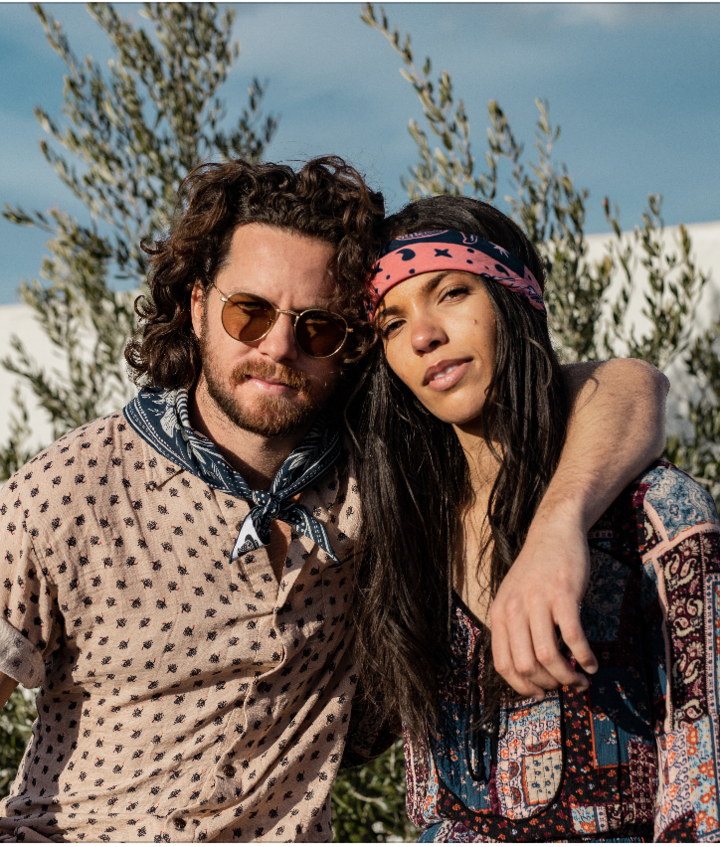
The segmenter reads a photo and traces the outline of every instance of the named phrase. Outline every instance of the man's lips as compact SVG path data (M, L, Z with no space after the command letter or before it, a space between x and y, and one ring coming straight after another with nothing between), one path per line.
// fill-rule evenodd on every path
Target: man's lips
M252 382L255 387L263 391L277 394L295 391L302 393L307 393L309 388L309 378L302 372L286 366L276 366L259 362L250 364L245 364L235 368L232 374L233 381L238 385L247 382Z
M459 381L467 370L471 360L469 359L454 359L450 360L442 360L428 369L425 373L423 380L423 386L427 386L434 390L442 391L452 387Z
M278 379L261 376L256 376L251 374L247 376L247 380L253 382L259 388L270 393L274 393L278 394L293 391L297 391L297 389Z

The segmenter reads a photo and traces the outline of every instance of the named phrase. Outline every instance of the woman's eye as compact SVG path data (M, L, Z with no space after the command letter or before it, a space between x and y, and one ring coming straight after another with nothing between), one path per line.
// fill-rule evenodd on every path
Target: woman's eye
M379 330L379 334L384 340L390 338L401 326L403 321L397 320L391 321L383 326Z
M442 299L456 299L460 297L469 293L469 288L466 286L462 286L458 285L453 287L449 289L443 294Z

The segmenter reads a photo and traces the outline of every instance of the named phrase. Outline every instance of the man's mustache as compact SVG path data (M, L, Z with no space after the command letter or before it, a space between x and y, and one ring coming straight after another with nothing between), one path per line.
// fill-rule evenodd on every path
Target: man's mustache
M281 382L285 385L304 393L308 393L310 388L310 381L306 374L287 366L279 365L273 365L268 362L258 361L239 365L233 369L231 377L237 384L248 378L268 379Z

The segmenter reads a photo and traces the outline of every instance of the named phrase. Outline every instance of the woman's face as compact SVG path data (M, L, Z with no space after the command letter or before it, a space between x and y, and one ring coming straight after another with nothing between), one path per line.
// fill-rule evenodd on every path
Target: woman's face
M443 421L464 428L476 421L482 409L495 366L497 329L494 311L483 283L476 275L460 271L432 271L414 277L396 285L388 291L379 305L375 321L390 367L431 413Z

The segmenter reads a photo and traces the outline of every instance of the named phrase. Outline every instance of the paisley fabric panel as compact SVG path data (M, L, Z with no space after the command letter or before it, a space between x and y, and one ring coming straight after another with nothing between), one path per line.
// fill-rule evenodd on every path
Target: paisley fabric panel
M536 809L546 807L559 791L562 774L562 760L560 706L558 692L553 692L542 703L517 707L508 711L506 715L507 724L498 743L497 767L495 777L501 813L511 820L530 817Z
M483 627L457 597L452 623L452 665L440 686L440 722L422 744L407 743L408 805L413 821L424 829L420 841L471 842L553 842L720 841L718 802L720 639L720 522L711 497L692 479L666 462L658 462L622 493L590 531L591 573L580 616L600 665L586 693L563 688L540 703L524 702L504 706L495 733L482 722L482 691L474 690L483 668L472 668L474 649ZM472 713L471 704L478 702L480 714Z
M644 499L657 513L662 523L665 537L671 541L683 531L706 523L717 524L717 514L714 502L710 494L687 475L675 468L668 474L666 466L660 465L646 474L644 481L650 484Z

